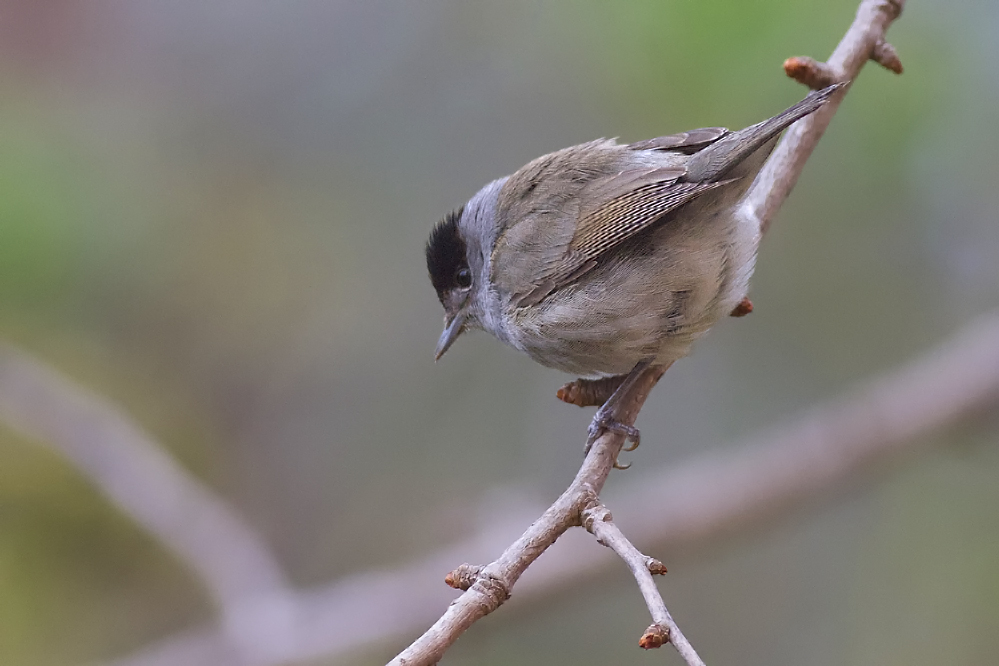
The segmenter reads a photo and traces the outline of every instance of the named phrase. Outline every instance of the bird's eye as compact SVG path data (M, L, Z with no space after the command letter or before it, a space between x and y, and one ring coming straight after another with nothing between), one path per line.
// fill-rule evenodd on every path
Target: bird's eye
M466 267L462 267L456 272L455 277L456 284L461 288L466 288L470 286L472 281L470 270Z

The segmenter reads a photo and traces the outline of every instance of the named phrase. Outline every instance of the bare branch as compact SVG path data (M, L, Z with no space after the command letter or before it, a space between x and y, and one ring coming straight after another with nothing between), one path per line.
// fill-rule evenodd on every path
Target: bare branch
M667 642L672 643L679 653L689 666L705 666L703 662L679 628L668 611L652 576L653 572L658 573L666 573L662 563L641 553L627 538L614 522L611 513L604 505L597 502L583 511L583 526L597 538L598 542L612 549L628 566L634 576L652 617L654 623L646 630L638 644L645 649L656 648Z
M777 212L795 185L805 163L824 133L847 91L848 87L833 96L820 110L790 126L748 192L740 212L754 221L761 230L761 235L766 232ZM885 41L885 34L889 26L901 13L905 0L862 0L855 19L827 63L818 63L810 58L791 58L784 64L788 75L811 86L820 86L827 82L840 81L853 81L867 61L873 58L887 61L887 57L878 55L886 44L897 62L899 58ZM901 62L894 71L901 72Z
M288 613L276 612L289 604L274 605L288 595L284 574L260 538L225 502L187 472L134 423L106 401L11 347L0 346L0 417L18 431L59 451L124 513L151 534L186 564L211 593L225 616L227 629L251 637L265 624L271 632ZM254 600L268 600L259 606Z
M582 511L601 490L624 443L623 435L608 430L595 441L576 477L567 489L499 558L482 569L473 585L448 607L443 616L417 640L389 663L395 666L429 666L438 662L444 653L471 624L500 606L509 597L511 589L526 569L569 528L580 524ZM652 366L644 371L624 399L618 417L623 424L632 425L649 393L665 371L663 367Z

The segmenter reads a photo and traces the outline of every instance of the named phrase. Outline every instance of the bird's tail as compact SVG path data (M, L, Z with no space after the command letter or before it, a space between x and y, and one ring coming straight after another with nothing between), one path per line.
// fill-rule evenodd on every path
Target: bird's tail
M697 182L714 181L722 177L731 169L793 123L821 108L833 94L846 85L846 83L837 83L820 90L811 92L801 101L774 117L730 134L694 155L688 164L685 180Z

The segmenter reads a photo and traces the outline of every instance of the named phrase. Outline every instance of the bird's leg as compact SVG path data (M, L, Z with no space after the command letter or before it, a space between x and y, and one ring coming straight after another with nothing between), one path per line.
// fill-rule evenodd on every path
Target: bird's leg
M588 453L592 445L603 432L608 430L624 434L631 445L622 450L629 451L636 449L640 443L640 431L636 428L618 421L616 412L622 397L627 394L636 381L649 366L651 361L640 361L632 371L621 380L616 389L597 411L588 429L589 434L586 445L584 455ZM615 468L627 468L618 465L615 460Z
M601 406L608 400L628 376L627 374L595 379L577 379L562 386L557 393L557 397L564 402L582 407Z

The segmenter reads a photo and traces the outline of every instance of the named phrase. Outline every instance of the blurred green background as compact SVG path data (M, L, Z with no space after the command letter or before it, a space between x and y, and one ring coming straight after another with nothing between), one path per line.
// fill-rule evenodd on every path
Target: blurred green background
M459 538L475 526L474 506L498 487L551 500L574 475L589 414L557 403L553 392L565 379L481 334L463 338L439 365L432 362L442 312L425 274L423 243L434 221L486 183L546 151L602 136L636 140L705 125L747 126L792 104L805 93L779 67L788 55L827 56L853 19L857 0L564 1L110 2L0 1L0 335L116 402L259 529L299 587L402 562ZM763 246L752 294L756 313L720 324L657 388L639 424L645 435L632 475L754 432L917 355L977 314L999 306L999 8L994 0L913 1L889 34L907 70L902 78L869 64L850 93ZM669 607L709 664L987 664L999 651L999 429L995 420L946 434L947 442L874 483L859 482L820 505L760 532L681 553L657 553L672 571L662 585ZM182 566L113 507L60 456L0 425L0 663L30 666L98 663L214 617L208 597ZM624 567L526 610L499 613L474 627L444 660L448 664L679 664L676 656L633 647L649 618ZM332 663L381 664L403 646L393 643Z

